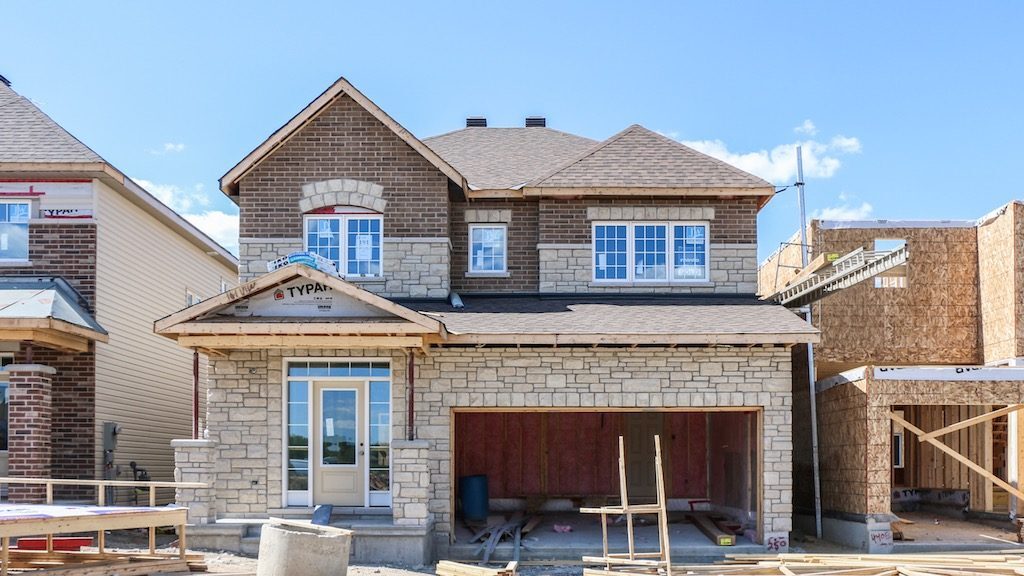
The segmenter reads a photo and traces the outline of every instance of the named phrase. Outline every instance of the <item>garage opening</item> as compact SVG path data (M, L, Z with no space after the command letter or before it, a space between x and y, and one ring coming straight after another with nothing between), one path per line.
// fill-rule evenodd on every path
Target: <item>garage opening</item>
M716 547L711 537L700 530L698 517L735 534L738 547L755 544L759 522L758 412L752 411L590 411L479 412L456 412L454 416L454 466L453 498L457 510L452 554L456 554L461 543L474 550L479 543L468 542L480 529L481 521L466 517L458 478L485 475L490 523L512 518L540 518L523 538L528 555L539 557L577 556L601 549L602 537L599 517L579 514L578 508L619 504L618 437L624 437L628 491L631 503L655 502L654 435L661 435L673 554L683 547ZM657 545L655 517L639 519L638 541ZM610 545L626 544L624 521L620 530L609 526Z
M964 460L969 460L1002 481L1008 482L1008 415L1000 415L1005 407L1000 405L901 405L891 408L895 414L921 431L932 432L950 428L949 432L938 435L936 439L954 452L955 456L938 448L934 443L924 441L897 421L891 423L891 510L901 519L892 525L895 540L921 543L960 542L996 546L1016 543L1016 529L1008 519L1010 508L1010 494L989 478L970 468Z

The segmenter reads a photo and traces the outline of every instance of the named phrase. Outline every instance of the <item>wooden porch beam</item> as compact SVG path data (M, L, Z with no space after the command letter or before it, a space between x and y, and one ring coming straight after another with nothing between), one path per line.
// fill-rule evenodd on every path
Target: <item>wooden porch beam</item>
M296 348L420 348L423 343L422 337L326 336L279 335L257 335L253 336L233 335L204 335L200 336L180 336L177 341L182 347L213 349Z
M925 440L940 450L966 466L970 469L1018 498L1024 498L1024 492L1001 479L994 474L940 441L934 438L927 438ZM925 435L924 431L918 428L905 419L901 417L894 412L890 411L889 418L901 425L907 430L919 437Z
M1003 416L1020 410L1024 410L1024 404L1018 404L1009 406L977 416L952 424L934 431L922 434L918 438L921 443L944 435L953 432Z

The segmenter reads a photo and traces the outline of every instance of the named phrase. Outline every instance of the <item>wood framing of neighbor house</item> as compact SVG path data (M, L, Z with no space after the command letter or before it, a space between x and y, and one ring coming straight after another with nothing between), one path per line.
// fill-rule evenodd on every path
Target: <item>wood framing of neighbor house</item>
M826 432L819 437L822 460L822 505L825 510L862 515L882 515L891 513L892 469L892 422L896 422L913 435L910 440L929 444L943 453L954 463L970 469L968 478L953 478L969 490L972 510L992 510L993 483L1024 500L1024 492L993 474L990 425L994 418L1018 412L1022 407L1023 370L1013 368L986 368L958 371L956 367L900 368L884 368L869 366L818 382L819 423ZM950 425L929 422L930 429L924 429L924 424L911 422L895 413L894 407L933 406L977 406L974 416ZM965 446L943 441L941 437L973 426L982 426L988 432ZM935 374L929 380L919 375L923 371ZM1007 468L1020 466L1011 459ZM855 465L863 461L863 469Z

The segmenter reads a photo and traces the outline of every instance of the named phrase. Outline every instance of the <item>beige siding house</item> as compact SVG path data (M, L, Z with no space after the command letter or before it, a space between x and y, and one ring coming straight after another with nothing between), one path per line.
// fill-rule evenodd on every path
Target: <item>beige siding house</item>
M0 300L25 312L18 317L0 319L0 358L6 367L0 376L5 419L0 426L0 464L10 476L133 479L132 461L154 479L173 480L173 457L169 440L193 434L193 353L152 334L152 320L194 302L215 296L237 284L237 261L234 256L105 161L6 84L0 83L0 234ZM49 406L36 406L20 387L24 380L43 380ZM205 399L207 358L199 354L199 399ZM29 501L39 496L37 491L12 488L12 496ZM116 445L104 430L117 425ZM58 496L78 497L86 494L70 489ZM30 417L35 411L44 415L42 426ZM37 302L54 302L50 308L40 307Z

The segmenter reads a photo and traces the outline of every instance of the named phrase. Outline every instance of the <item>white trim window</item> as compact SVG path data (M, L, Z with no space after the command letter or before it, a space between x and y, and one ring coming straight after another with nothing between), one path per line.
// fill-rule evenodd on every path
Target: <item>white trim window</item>
M593 281L598 282L673 283L706 282L709 278L708 234L709 226L707 222L595 222L592 227L593 263Z
M902 425L892 422L892 464L894 469L901 469L905 467L905 433ZM894 413L904 419L905 415L904 410L897 410Z
M24 200L2 200L0 204L0 261L27 261L29 257L29 233L28 226L31 203Z
M354 213L323 215L306 215L305 220L304 246L306 250L317 254L335 263L340 274L345 277L368 278L382 277L383 218L380 214L372 213L352 212Z
M473 274L502 274L507 272L507 226L502 224L470 224L469 229L469 272Z

